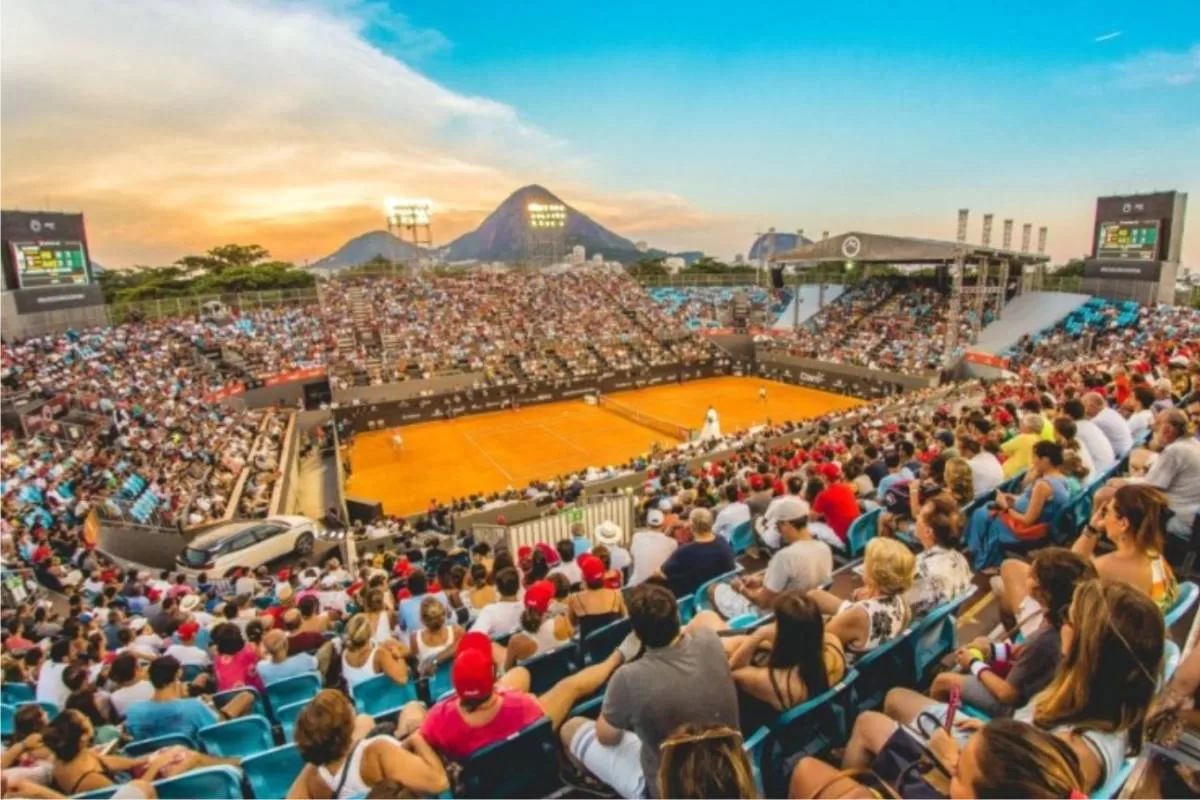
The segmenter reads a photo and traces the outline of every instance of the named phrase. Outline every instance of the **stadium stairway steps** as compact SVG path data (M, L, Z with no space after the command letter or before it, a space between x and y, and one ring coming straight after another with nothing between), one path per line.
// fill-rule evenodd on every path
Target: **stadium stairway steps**
M595 345L589 342L587 346L588 351L592 353L603 367L605 371L611 370L612 367L608 360Z
M523 381L528 381L528 376L522 366L519 358L514 355L510 355L506 357L506 361L512 373L517 376Z
M815 315L821 310L820 304L820 287L816 285L802 285L795 291L790 302L776 318L770 327L775 330L790 330L793 326L793 316L796 312L796 306L799 305L798 314L798 323L802 324ZM837 300L845 291L845 287L838 284L827 285L824 298L826 306Z
M1017 342L1023 335L1032 334L1055 325L1067 317L1070 313L1086 303L1092 296L1084 294L1049 292L1027 292L1017 296L1004 307L1002 318L985 327L971 349L980 352L998 354Z

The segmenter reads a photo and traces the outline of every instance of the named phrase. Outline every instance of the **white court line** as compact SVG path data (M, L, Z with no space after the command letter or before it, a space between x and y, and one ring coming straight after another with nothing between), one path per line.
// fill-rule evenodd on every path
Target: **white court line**
M504 474L510 482L516 480L511 473L510 473L493 458L484 448L480 446L468 432L462 430L461 434L487 461L499 471Z
M538 423L536 426L546 433L562 442L579 453L585 456L590 456L590 453L572 442L568 439L557 433L543 423Z

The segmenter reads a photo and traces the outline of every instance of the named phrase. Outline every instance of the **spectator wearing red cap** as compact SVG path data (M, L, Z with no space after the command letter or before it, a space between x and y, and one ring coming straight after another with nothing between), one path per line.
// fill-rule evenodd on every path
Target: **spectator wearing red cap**
M588 554L579 559L583 580L583 588L570 596L567 602L569 620L579 628L581 638L585 638L597 630L628 615L620 592L605 585L605 567L600 558L593 554Z
M750 492L745 501L753 516L757 517L764 514L774 496L771 487L766 481L763 474L754 473L750 475L748 480Z
M548 580L541 580L526 588L523 600L524 609L520 618L520 628L509 640L504 659L505 670L512 669L518 662L555 649L569 641L573 633L572 625L566 618L549 614L549 608L555 597L556 591L554 583Z
M826 533L824 526L815 525L810 528L814 536L825 541L832 546L844 549L849 528L861 512L858 503L853 485L845 481L840 467L837 462L826 462L820 466L819 471L825 486L817 495L813 503L811 518L814 522L824 522L837 539L831 539Z
M178 627L176 632L179 642L173 644L166 649L163 655L172 656L183 666L195 666L208 667L211 663L211 657L205 649L196 646L195 640L200 628L196 621L189 619Z
M507 738L546 716L557 731L572 709L581 699L591 695L605 683L625 658L621 651L633 648L624 644L603 662L584 669L560 681L546 693L536 697L529 693L530 674L524 667L516 667L497 679L491 639L479 632L470 632L460 640L451 673L454 694L436 703L427 715L421 726L421 733L433 748L450 760L461 761L482 748Z

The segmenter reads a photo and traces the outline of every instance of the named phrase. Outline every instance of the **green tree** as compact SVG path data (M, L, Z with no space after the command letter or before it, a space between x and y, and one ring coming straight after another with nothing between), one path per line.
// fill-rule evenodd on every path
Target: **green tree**
M269 258L269 251L258 245L227 244L210 248L204 255L187 255L175 263L189 272L205 271L217 273L229 268L250 267Z

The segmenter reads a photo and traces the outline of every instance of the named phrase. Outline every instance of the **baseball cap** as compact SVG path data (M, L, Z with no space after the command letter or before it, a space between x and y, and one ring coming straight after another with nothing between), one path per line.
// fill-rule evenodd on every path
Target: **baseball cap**
M791 521L809 516L811 509L806 501L796 496L786 495L772 502L762 520L762 524L759 532L764 533L771 530L778 530L778 522L783 521Z
M657 527L662 525L665 520L663 512L657 509L651 509L647 515L647 524L652 527Z
M842 471L840 466L837 462L831 461L820 464L819 471L821 476L828 480L833 480L840 476Z
M524 597L524 604L526 608L531 609L543 614L547 612L550 604L556 593L554 584L548 580L540 580L527 587Z
M586 554L577 560L584 583L591 583L600 580L603 576L605 570L603 563L600 558L590 554Z
M465 633L456 648L456 656L460 656L469 650L476 650L488 655L490 657L492 653L492 640L485 634L479 631Z
M751 489L757 491L762 489L763 485L763 479L761 475L756 473L751 476L749 481Z
M184 640L189 640L194 638L197 634L199 630L199 625L194 621L187 621L177 627L177 632L180 638Z
M487 697L493 690L495 682L495 665L490 651L486 653L474 648L468 649L464 652L460 644L460 651L451 667L451 683L457 695L462 699L475 700Z

